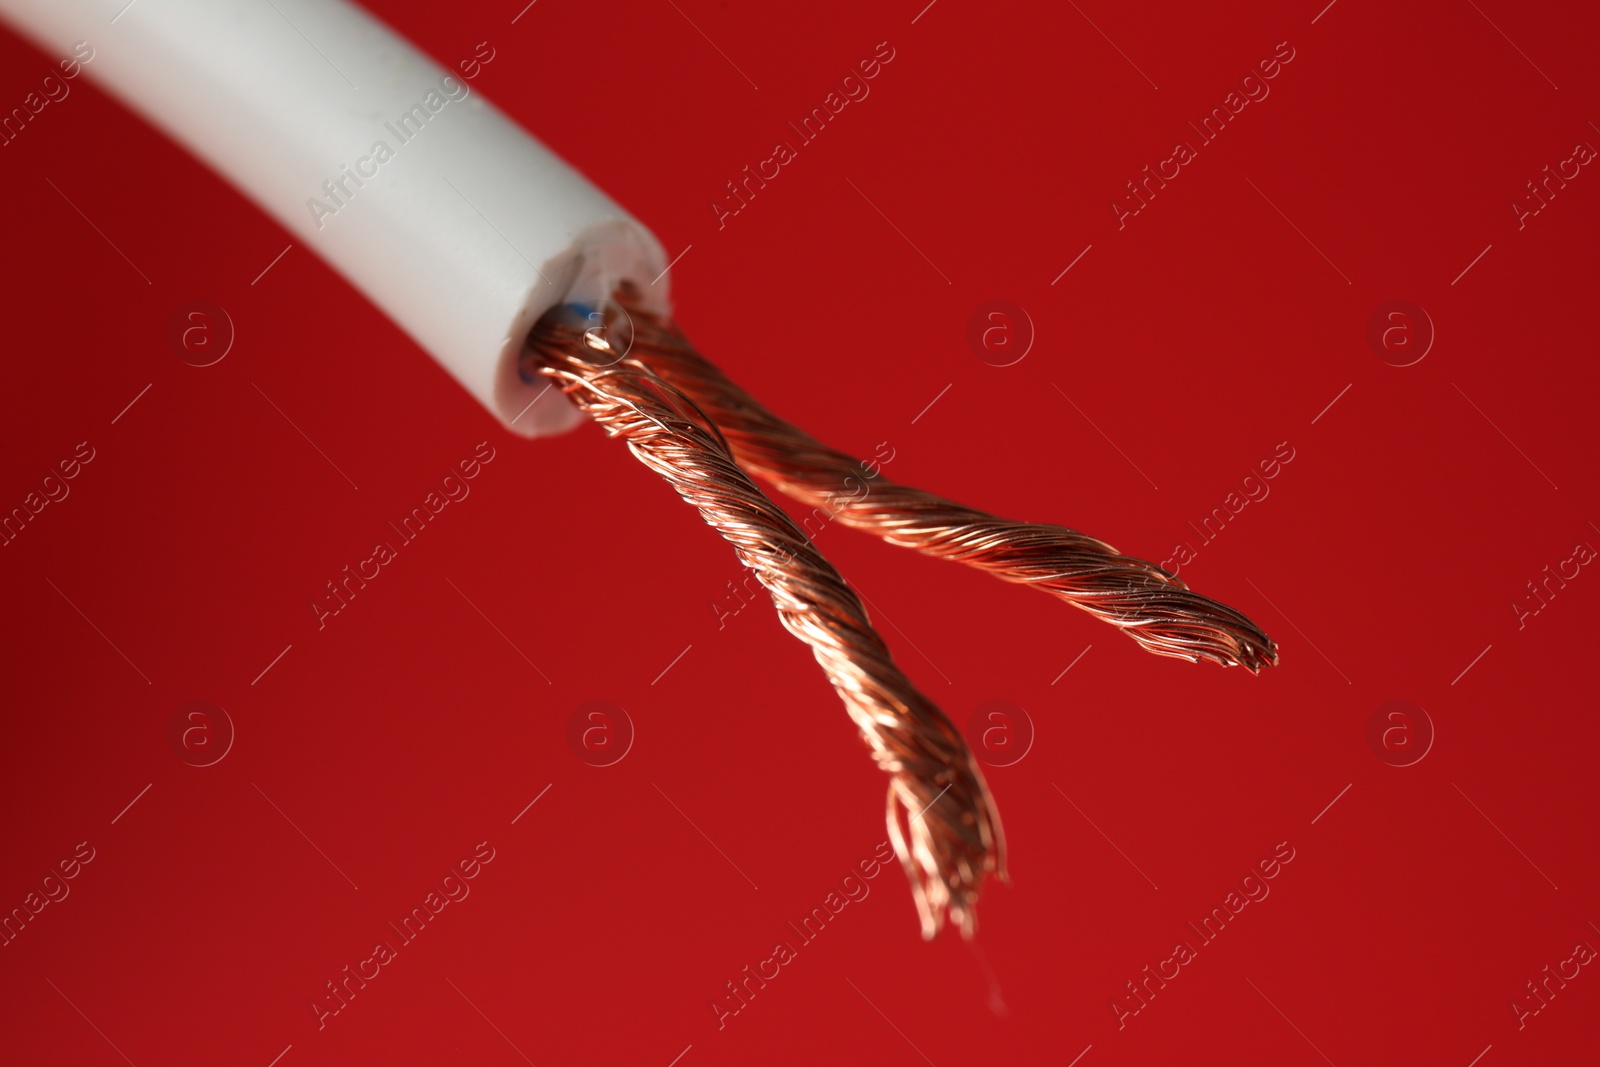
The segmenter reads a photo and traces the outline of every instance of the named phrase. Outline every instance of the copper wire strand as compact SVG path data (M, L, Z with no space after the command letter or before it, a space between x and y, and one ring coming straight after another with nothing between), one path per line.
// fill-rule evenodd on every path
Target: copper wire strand
M769 411L695 350L675 324L644 312L625 287L615 296L630 315L634 329L631 356L690 397L722 431L740 465L772 482L782 493L891 543L978 568L1005 581L1034 586L1111 624L1156 655L1245 667L1253 673L1278 663L1277 645L1243 613L1193 591L1175 575L1151 562L1122 554L1107 543L1063 526L1011 521L893 481Z
M770 594L784 626L810 648L891 783L886 800L889 835L911 881L925 939L936 935L947 917L969 938L975 930L975 905L985 874L1004 876L1004 845L998 813L981 773L957 727L899 669L856 594L789 515L772 502L740 466L714 417L694 399L664 380L646 363L614 350L603 331L585 330L549 315L534 328L524 355L523 372L547 375L611 436L623 439L634 456L666 480L727 541ZM608 312L607 331L616 322Z

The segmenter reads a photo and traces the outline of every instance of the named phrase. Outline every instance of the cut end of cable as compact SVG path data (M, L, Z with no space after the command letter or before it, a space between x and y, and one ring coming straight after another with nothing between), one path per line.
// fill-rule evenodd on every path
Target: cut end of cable
M933 780L944 783L930 800L923 797L929 783L924 780L897 778L888 790L886 823L892 844L910 882L924 940L934 940L948 921L967 941L975 937L977 929L976 907L987 875L1006 883L1003 836L996 810L986 786L975 772L971 777L952 771ZM976 796L950 798L956 787L977 790ZM930 819L928 813L943 804L951 810L938 812L938 819ZM962 832L950 834L952 825Z
M1253 674L1280 663L1277 644L1242 613L1178 585L1144 591L1131 598L1133 605L1101 615L1151 653L1195 662L1210 661L1225 667L1242 666ZM1087 609L1101 614L1096 608Z
M883 478L879 470L827 446L766 410L694 349L673 323L646 313L624 288L602 313L578 304L555 309L532 331L522 373L549 377L646 465L664 477L726 539L772 595L785 628L810 645L889 782L886 829L911 884L924 939L932 939L949 923L970 940L976 932L976 902L989 875L1007 882L1000 819L981 772L959 731L898 669L858 598L797 525L749 479L756 472L785 494L894 544L983 570L1007 582L1033 586L1119 629L1155 655L1243 667L1253 673L1279 662L1276 644L1243 613L1190 590L1176 574L1067 527L1010 521Z

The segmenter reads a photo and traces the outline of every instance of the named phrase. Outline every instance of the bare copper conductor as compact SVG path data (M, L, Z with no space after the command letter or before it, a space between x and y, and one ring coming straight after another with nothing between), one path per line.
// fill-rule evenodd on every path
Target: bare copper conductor
M1010 521L892 481L770 412L694 349L675 325L639 311L624 291L618 294L634 321L633 355L693 400L720 429L743 467L771 481L783 493L889 542L981 569L1003 580L1039 588L1115 626L1149 651L1166 656L1244 666L1253 672L1277 663L1276 644L1241 612L1189 590L1184 582L1154 563L1122 554L1107 543L1062 526Z
M661 476L725 538L770 594L785 628L808 644L891 783L887 800L888 833L912 883L925 938L934 937L947 916L969 937L975 929L975 903L985 874L1003 874L1003 840L997 812L979 769L958 729L899 669L854 592L790 517L764 494L739 465L719 426L691 399L638 358L636 329L633 351L627 349L626 326L615 305L605 314L605 329L588 328L576 313L559 309L539 322L529 339L523 371L549 376L611 436L623 438L634 456Z
M1037 587L1109 623L1155 654L1244 667L1254 673L1278 662L1276 644L1241 612L1189 590L1173 573L1064 526L1009 521L896 482L771 413L695 350L673 323L649 315L623 288L602 315L567 305L544 316L531 333L521 369L553 379L573 401L664 479L723 536L771 595L785 628L809 645L890 781L887 818L890 837L911 881L925 937L933 938L948 917L969 937L975 929L975 904L986 873L1004 876L1003 841L997 812L980 771L958 729L900 671L857 596L796 523L761 491L746 471L758 473L794 499L900 546L978 568L1006 581Z

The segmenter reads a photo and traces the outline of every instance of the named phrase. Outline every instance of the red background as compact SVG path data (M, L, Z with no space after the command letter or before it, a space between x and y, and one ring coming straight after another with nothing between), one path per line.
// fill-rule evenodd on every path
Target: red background
M860 456L889 441L892 476L1013 517L1062 522L1159 561L1281 441L1296 457L1181 573L1198 589L1245 610L1281 643L1283 665L1260 676L1162 659L1051 599L829 527L818 543L870 598L897 658L958 723L997 698L1027 709L1037 736L1024 760L988 771L1008 832L1012 885L989 887L975 948L951 933L923 944L904 877L892 867L720 1031L709 1004L882 841L883 782L812 659L761 603L718 626L711 604L741 572L730 551L662 484L592 427L536 443L513 438L308 249L283 232L212 174L82 79L0 153L6 232L0 505L9 511L85 439L96 457L0 556L7 731L0 906L9 912L85 839L96 856L0 955L0 1060L15 1063L614 1063L868 1063L1593 1063L1600 981L1587 967L1520 1029L1511 1001L1583 941L1600 946L1592 665L1600 583L1586 568L1519 629L1513 601L1582 542L1597 547L1593 294L1600 179L1586 168L1520 231L1511 201L1596 130L1595 14L1576 5L1306 3L1189 7L876 3L582 5L545 0L510 23L520 4L385 2L372 7L447 66L487 39L497 54L474 84L652 226L669 251L680 319L700 347L783 413ZM462 500L320 632L308 603L483 440L497 452ZM709 203L884 40L896 51L870 89L720 231ZM496 850L470 889L320 1031L310 1003L483 840ZM1296 56L1220 137L1120 230L1108 202L1286 40ZM1283 841L1296 858L1123 1029L1111 1003ZM165 339L175 309L200 298L226 307L238 334L226 359L205 369L181 363ZM572 710L597 698L625 707L638 736L614 767L585 766L565 740ZM166 735L175 708L194 699L224 707L238 734L225 760L203 769L181 762ZM1375 309L1401 298L1426 308L1438 339L1415 366L1389 366L1365 340ZM992 299L1024 307L1037 337L1024 360L995 368L967 346L968 319ZM1394 768L1368 746L1368 719L1391 699L1423 706L1437 738L1420 763ZM0 32L0 105L18 105L54 60Z

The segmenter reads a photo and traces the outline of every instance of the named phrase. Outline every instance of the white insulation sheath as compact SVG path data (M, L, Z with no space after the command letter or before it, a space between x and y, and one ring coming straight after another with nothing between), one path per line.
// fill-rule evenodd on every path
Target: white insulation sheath
M529 437L564 430L582 418L556 389L532 404L546 383L523 384L514 366L525 336L542 312L559 302L601 303L622 280L636 281L652 311L668 312L664 251L652 234L588 181L484 99L469 79L442 68L369 14L340 0L14 0L0 0L0 15L54 58L70 58L78 41L94 49L84 72L214 168L365 294L513 431ZM582 95L553 85L552 96Z

